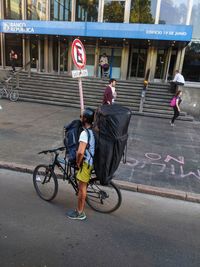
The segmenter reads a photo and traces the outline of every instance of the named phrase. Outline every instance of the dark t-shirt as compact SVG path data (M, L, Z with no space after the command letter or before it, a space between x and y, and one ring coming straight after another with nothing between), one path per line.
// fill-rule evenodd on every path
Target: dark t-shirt
M177 97L178 101L178 105L180 105L182 101L181 97L179 96Z

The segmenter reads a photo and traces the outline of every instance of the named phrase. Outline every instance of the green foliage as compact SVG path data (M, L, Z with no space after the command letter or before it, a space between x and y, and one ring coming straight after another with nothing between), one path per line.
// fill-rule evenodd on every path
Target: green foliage
M104 9L104 21L107 22L123 22L124 20L124 7L125 3L123 2L113 2L105 4Z
M133 0L132 3L130 15L130 23L154 23L154 20L151 13L151 1L149 0Z

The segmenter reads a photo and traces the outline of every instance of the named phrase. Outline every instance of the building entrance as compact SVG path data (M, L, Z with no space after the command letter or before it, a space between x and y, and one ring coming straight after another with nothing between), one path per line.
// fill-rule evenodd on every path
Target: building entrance
M157 56L155 73L155 77L154 77L156 80L163 81L171 80L173 76L175 66L176 62L177 55L177 51L176 49L168 48L166 49L158 49L157 52Z
M129 78L144 78L145 74L146 65L147 57L147 49L143 48L142 49L138 48L133 48L131 53L129 69Z
M112 47L101 47L100 50L100 56L99 61L104 53L108 59L109 68L107 71L107 77L119 79L120 78L121 70L121 64L122 48ZM98 76L100 77L101 75L101 67L99 66Z

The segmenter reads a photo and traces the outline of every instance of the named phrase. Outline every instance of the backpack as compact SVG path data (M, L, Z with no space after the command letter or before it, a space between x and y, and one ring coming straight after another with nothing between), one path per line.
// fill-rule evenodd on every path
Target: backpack
M64 139L63 141L68 153L68 158L70 162L75 164L76 160L76 152L78 147L78 143L80 134L83 130L82 124L80 120L74 120L69 124L64 126Z
M67 150L68 158L71 164L75 164L76 162L76 152L78 148L79 142L79 138L81 133L84 129L83 130L82 124L80 120L74 120L69 124L64 126L64 139L63 141L65 146ZM87 132L88 138L88 144L86 148L91 156L92 158L92 156L89 149L90 135L89 130L87 129L84 130Z
M128 128L131 116L131 111L127 108L117 104L112 105L103 105L98 108L95 114L93 130L95 138L95 146L94 165L95 173L101 184L105 185L109 183L118 167L124 153L127 144L128 136Z
M171 100L170 103L171 108L172 107L176 106L176 99L178 99L174 96Z

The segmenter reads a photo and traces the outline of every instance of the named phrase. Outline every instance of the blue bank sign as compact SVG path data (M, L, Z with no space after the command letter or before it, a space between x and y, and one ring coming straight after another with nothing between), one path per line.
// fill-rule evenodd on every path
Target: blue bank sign
M48 21L4 20L0 20L0 32L6 33L25 34L45 34L54 35L77 36L93 37L114 38L139 39L163 40L186 41L190 41L192 37L192 26L188 25L183 25L143 24L116 23L109 23L87 22L62 22Z

